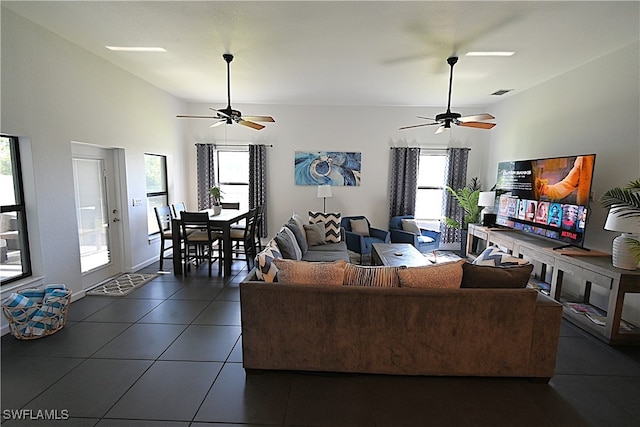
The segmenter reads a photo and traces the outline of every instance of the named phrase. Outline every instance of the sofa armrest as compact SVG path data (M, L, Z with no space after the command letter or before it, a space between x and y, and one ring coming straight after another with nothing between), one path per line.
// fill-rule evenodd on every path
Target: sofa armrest
M407 243L411 244L415 246L417 243L415 234L407 232L403 230L397 229L390 229L390 236L391 242L396 243Z
M556 361L563 310L562 305L548 296L539 293L537 294L530 358L530 365L533 372L531 377L551 378L554 374L554 369Z
M345 238L348 249L352 251L360 253L361 249L364 245L364 239L362 235L349 231L345 229Z
M385 242L385 243L389 243L390 241L390 235L389 231L385 230L378 229L376 228L370 227L369 232L370 232L370 236L377 238Z

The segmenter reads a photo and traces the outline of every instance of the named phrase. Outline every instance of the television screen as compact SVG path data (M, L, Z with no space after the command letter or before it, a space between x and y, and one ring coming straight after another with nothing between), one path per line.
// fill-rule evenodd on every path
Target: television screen
M551 238L572 246L583 247L595 160L595 154L548 158L542 159L499 162L496 191L499 196L496 224Z

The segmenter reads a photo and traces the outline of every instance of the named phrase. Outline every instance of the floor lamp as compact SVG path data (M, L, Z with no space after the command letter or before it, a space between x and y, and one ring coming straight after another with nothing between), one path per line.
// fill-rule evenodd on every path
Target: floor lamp
M326 198L331 197L332 197L331 185L319 185L317 188L317 197L319 198L323 198L323 212L326 212Z
M640 233L640 219L636 216L623 216L621 212L614 207L609 212L604 227L605 230L620 232L623 233L613 240L612 253L612 263L614 267L629 270L634 270L638 267L638 263L629 249L627 245L628 241L638 240L638 233Z

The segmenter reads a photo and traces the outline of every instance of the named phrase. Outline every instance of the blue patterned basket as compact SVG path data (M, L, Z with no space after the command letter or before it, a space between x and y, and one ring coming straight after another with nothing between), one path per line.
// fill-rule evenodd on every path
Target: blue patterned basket
M66 323L68 310L72 293L63 285L47 285L44 289L26 289L10 295L2 304L2 310L9 323L10 332L15 337L22 340L35 339L50 335L63 328Z

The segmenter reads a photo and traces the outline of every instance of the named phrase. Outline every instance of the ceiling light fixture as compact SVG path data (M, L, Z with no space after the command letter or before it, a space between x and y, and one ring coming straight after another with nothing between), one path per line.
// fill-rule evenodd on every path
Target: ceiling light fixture
M472 51L466 53L466 56L483 56L504 57L508 57L514 55L515 52L507 51Z
M161 47L137 47L115 46L104 46L108 49L114 51L140 52L166 52L166 49L165 49Z

